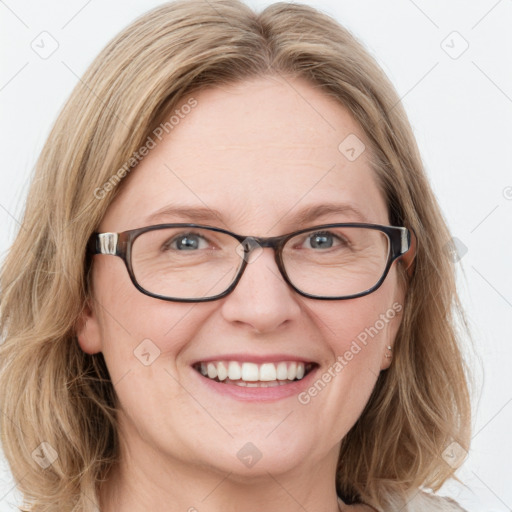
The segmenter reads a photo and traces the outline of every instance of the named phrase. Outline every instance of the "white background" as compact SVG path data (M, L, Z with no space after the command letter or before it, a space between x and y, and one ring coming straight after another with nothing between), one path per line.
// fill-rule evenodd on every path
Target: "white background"
M460 241L459 281L463 301L473 328L476 351L468 344L467 349L474 359L477 382L473 442L467 461L457 473L467 487L454 483L445 484L440 494L451 495L471 512L512 511L512 446L511 435L512 415L512 272L512 0L429 2L425 0L394 0L383 2L376 0L309 0L310 4L332 15L356 35L376 58L397 88L410 119L434 190L454 236ZM2 260L18 229L27 188L36 158L63 103L92 59L114 35L137 16L162 2L135 0L90 0L46 1L0 0L0 33L3 62L0 74L1 135L0 200L0 252ZM0 459L0 512L14 510L18 496L5 461ZM45 38L45 49L51 48L51 41L44 31L52 36L59 48L45 60L32 49ZM259 10L271 1L247 0L248 4Z

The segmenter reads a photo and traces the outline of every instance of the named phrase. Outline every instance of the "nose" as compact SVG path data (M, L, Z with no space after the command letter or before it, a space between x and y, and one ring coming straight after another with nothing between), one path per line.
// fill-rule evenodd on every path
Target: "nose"
M230 322L239 322L245 324L259 333L268 332L276 329L288 321L298 318L300 314L300 297L284 280L275 261L274 250L270 248L261 248L259 254L252 254L242 276L233 291L222 300L222 313L225 319Z

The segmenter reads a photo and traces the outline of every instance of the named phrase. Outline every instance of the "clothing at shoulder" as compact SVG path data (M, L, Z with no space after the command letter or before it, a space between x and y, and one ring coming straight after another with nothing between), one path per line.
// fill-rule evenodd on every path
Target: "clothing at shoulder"
M420 490L407 504L406 507L401 510L404 512L468 512L463 508L453 499L432 494Z
M450 498L437 495L422 491L417 491L404 503L403 498L394 495L388 497L388 506L382 512L469 512L460 506L457 502ZM346 505L341 510L344 512L372 512L376 510L368 505L358 504L360 505Z

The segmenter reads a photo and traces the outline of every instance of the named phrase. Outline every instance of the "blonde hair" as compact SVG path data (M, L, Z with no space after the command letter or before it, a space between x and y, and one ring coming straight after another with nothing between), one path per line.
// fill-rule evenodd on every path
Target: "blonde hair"
M96 510L99 486L117 460L116 397L102 354L88 355L81 350L76 338L77 322L91 293L86 245L121 186L111 187L98 199L98 192L145 142L155 127L193 91L274 74L304 78L349 109L369 140L375 173L389 209L390 224L412 227L418 239L414 274L408 281L402 321L395 342L392 365L381 373L364 413L342 441L336 477L337 492L349 503L365 502L381 510L391 505L393 495L405 496L423 486L436 490L456 471L442 459L443 452L453 441L469 451L471 415L468 366L461 353L457 319L468 329L456 290L454 262L447 248L450 234L428 182L409 122L393 86L362 44L332 18L306 5L278 2L257 14L238 0L189 0L165 4L143 15L114 38L92 63L64 106L37 161L21 228L5 261L0 275L1 297L0 397L2 412L0 423L4 451L27 508L34 512Z

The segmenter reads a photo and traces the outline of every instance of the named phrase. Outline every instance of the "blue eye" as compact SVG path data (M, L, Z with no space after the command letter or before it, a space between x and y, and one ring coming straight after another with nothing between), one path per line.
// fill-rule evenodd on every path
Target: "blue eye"
M338 236L328 231L321 231L310 234L306 239L310 242L310 248L332 248L335 239L340 242L344 242Z
M201 240L206 241L204 237L198 234L190 232L191 233L185 233L174 237L168 241L163 245L163 250L168 250L168 249L181 251L182 249L187 251L197 249L205 248L209 245L206 242L206 247L201 247L200 244ZM172 245L176 243L176 246Z

